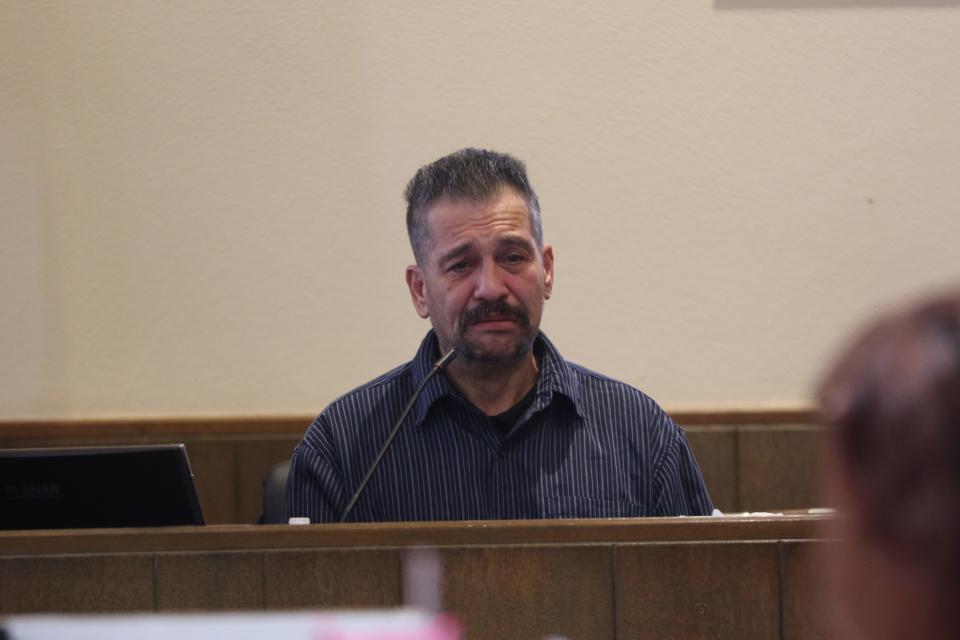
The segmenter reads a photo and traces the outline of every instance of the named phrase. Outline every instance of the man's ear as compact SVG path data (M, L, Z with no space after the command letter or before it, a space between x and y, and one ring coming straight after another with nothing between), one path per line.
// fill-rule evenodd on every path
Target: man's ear
M545 273L544 280L544 296L546 300L551 297L554 278L554 256L552 247L549 243L545 243L542 251L544 268Z
M406 268L405 277L416 312L422 318L428 318L429 316L425 286L425 282L421 268L416 265L411 265Z

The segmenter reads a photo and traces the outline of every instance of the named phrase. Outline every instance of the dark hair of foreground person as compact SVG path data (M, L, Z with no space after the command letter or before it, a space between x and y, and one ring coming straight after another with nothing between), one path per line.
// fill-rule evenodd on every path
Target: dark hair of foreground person
M823 379L818 391L820 420L830 431L830 491L839 509L848 516L839 519L842 540L838 563L839 585L853 618L868 638L960 638L960 292L953 292L883 316L856 339Z

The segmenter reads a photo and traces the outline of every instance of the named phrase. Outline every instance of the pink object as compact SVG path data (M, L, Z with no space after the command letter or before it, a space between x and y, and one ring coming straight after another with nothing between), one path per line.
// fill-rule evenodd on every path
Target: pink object
M459 640L462 636L460 625L453 617L445 614L429 616L410 611L410 618L405 618L402 614L389 621L391 629L382 621L376 622L360 617L349 619L337 616L317 615L315 621L319 627L314 632L311 640Z

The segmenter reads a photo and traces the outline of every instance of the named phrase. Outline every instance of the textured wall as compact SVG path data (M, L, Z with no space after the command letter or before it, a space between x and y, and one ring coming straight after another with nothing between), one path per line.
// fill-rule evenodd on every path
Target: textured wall
M401 188L419 165L466 144L511 151L527 161L543 202L546 234L557 250L557 283L544 326L568 357L641 386L670 409L803 405L823 361L849 330L884 303L960 280L960 178L960 9L954 3L847 0L834 9L822 0L769 0L457 3L421 0L401 3L37 2L0 2L0 417L315 412L336 395L411 356L426 326L412 310L401 276L410 258L402 223Z

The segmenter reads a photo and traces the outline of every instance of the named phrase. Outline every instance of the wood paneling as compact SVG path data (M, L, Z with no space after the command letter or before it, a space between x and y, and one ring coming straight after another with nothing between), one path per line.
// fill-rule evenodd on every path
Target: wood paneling
M737 430L733 427L716 427L712 428L693 427L685 429L687 438L700 467L707 488L714 506L724 512L733 512L740 511L739 505L737 457Z
M614 519L389 523L354 523L301 526L279 525L219 525L203 527L175 527L143 529L0 531L0 556L87 553L295 549L418 546L591 544L629 542L754 540L759 539L813 539L822 537L826 517L797 515L767 517Z
M399 551L395 549L324 549L326 550L272 551L266 555L266 605L268 609L394 607L402 605Z
M118 555L94 556L16 557L0 558L0 613L12 614L19 613L62 612L76 613L99 612L129 612L154 610L153 558L150 554Z
M302 436L314 417L299 416L255 417L247 416L219 416L206 418L177 417L169 418L89 419L0 421L0 446L11 447L18 441L26 442L38 437L46 441L59 441L65 446L78 440L101 439L105 441L129 440L134 441L171 441L168 439L250 436L258 437L264 434Z
M221 436L250 436L259 437L265 434L301 437L314 419L313 415L282 416L240 416L101 419L23 420L0 420L0 446L6 447L15 446L14 441L26 441L32 438L57 439L69 442L79 439L104 438L108 440L138 438L202 437ZM696 425L726 425L815 424L816 416L811 409L747 409L718 411L669 411L670 416L679 424L685 427Z
M234 478L236 465L236 457L234 444L217 441L195 441L187 443L186 447L204 520L208 524L223 524L236 522L237 517L237 504Z
M434 548L442 560L442 607L464 621L470 638L544 638L554 633L573 638L780 638L781 619L787 638L822 638L828 627L815 594L822 591L820 541L779 542L785 538L825 536L822 518L790 516L776 519L724 518L682 518L661 520L494 522L301 526L218 526L191 528L79 531L0 532L0 613L150 610L241 610L346 607L391 607L401 602L402 555L409 549ZM171 552L172 548L195 549L190 552Z
M794 426L772 426L768 427L741 427L738 432L738 454L740 510L749 511L766 511L823 506L821 491L823 430L814 427Z
M264 554L260 552L204 552L206 553L156 554L156 608L161 611L190 610L255 610L264 608Z
M781 545L783 608L783 640L827 640L841 637L831 633L838 622L837 599L831 596L832 583L829 577L830 560L827 552L832 543L805 541L784 541Z
M445 570L443 584L443 609L455 615L465 626L469 639L542 638L554 635L567 637L604 639L613 637L613 597L611 575L611 548L607 546L554 546L543 548L528 547L468 548L444 549L441 556Z
M617 638L682 638L768 640L779 636L779 619L778 548L774 542L735 543L663 544L657 545L619 545L616 552L617 616Z
M692 411L670 411L669 414L674 421L685 427L695 425L754 425L791 424L810 425L816 423L816 413L811 409L746 409L742 410L722 410L712 411L708 410Z

